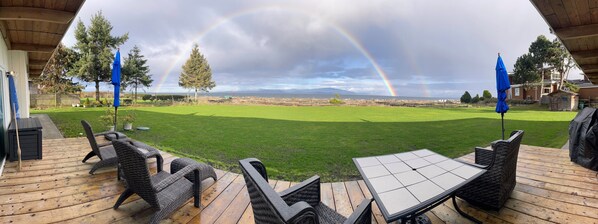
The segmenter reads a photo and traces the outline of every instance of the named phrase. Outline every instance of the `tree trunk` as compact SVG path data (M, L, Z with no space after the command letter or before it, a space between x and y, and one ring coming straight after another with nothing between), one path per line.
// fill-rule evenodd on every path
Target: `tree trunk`
M56 108L57 106L57 96L58 94L57 93L59 92L55 91L54 102Z
M137 98L137 84L135 84L134 93L134 106L136 104Z
M99 80L95 80L96 96L96 101L98 101L99 103L100 99L100 89L99 91L100 85L99 87L100 82Z
M195 89L194 96L195 103L197 104L198 100L197 99L197 95L198 91L199 90Z

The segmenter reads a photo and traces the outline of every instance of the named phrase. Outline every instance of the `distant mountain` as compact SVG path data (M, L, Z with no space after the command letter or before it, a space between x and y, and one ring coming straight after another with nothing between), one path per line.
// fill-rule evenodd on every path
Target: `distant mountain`
M316 89L263 89L246 91L242 91L230 92L233 93L238 93L249 94L247 93L256 94L328 94L335 95L333 94L346 95L357 95L356 93L349 91L340 89L332 88L318 88Z

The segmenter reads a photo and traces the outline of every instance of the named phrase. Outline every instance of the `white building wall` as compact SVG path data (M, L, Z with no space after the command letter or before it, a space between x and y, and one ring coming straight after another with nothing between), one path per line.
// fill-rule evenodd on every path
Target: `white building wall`
M11 114L7 111L8 101L9 100L8 81L5 72L9 71L8 66L8 52L7 47L3 38L0 38L0 83L2 86L0 93L0 97L2 97L2 104L0 104L0 108L3 113L3 121L1 125L6 132L10 123ZM1 171L4 165L1 158L0 161L0 169ZM0 150L8 151L4 147L4 145L0 145ZM4 138L4 136L0 136L0 138Z
M7 130L10 122L10 113L8 113L6 105L8 105L9 96L8 85L8 81L5 72L9 71L8 66L8 52L6 44L3 38L0 38L0 73L1 71L0 77L2 80L2 92L0 93L2 98L2 105L0 105L4 115L3 124L4 130Z
M10 70L15 72L14 79L17 92L17 96L19 105L19 113L21 118L29 118L29 110L30 100L27 63L28 63L28 56L27 52L18 50L8 50L8 63Z

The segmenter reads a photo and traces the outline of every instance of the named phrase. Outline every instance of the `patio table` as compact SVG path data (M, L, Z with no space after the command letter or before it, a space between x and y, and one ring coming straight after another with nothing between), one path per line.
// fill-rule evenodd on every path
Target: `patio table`
M413 224L416 220L430 223L424 213L452 197L456 210L463 216L477 223L479 221L460 210L457 206L455 199L455 193L458 189L486 172L483 168L448 158L427 149L423 149L414 151L387 155L357 158L352 158L387 222L391 222L399 220L404 223L409 219Z

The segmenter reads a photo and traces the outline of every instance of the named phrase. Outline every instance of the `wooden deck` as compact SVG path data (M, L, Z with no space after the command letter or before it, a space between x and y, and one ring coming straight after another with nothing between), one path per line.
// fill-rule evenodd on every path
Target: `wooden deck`
M111 208L123 189L122 183L116 181L116 169L101 169L96 175L89 175L88 171L96 159L84 164L80 161L89 150L87 140L79 137L69 139L44 140L44 160L23 162L23 171L16 173L16 163L8 163L0 179L0 223L45 223L50 222L73 223L146 223L152 212L147 203L135 196L131 197L117 211ZM461 202L461 208L486 223L598 223L598 180L595 173L568 161L568 152L564 150L529 146L522 146L519 158L517 174L517 185L511 198L500 212L489 212L471 207L465 202ZM191 200L163 222L186 223L253 223L252 211L242 175L235 173L218 170L218 181L207 180L202 183L202 195L201 208L194 208ZM322 201L344 215L348 216L364 197L371 197L363 181L348 181L322 184ZM427 213L434 223L469 223L454 211L452 204L448 201ZM278 191L284 190L296 183L284 181L271 181L271 185ZM165 170L169 170L169 163L176 157L164 152ZM375 223L385 223L379 211L374 204ZM462 158L467 159L473 158L471 154ZM155 170L155 162L150 165Z

